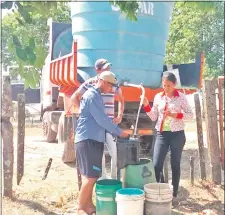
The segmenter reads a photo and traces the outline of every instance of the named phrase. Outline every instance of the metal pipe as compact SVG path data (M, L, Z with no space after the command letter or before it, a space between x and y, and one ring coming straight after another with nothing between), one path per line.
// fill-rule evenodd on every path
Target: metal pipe
M143 104L145 96L145 89L142 85L138 85L125 82L124 83L123 85L126 86L133 87L141 89L142 93L140 97L140 99L141 97L139 106L138 110L137 117L134 130L134 136L138 135L137 134L137 128L140 112L141 108Z

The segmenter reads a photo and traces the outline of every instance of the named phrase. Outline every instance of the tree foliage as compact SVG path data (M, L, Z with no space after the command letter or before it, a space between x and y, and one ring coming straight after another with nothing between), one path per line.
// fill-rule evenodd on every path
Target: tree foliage
M137 13L139 6L138 2L136 1L112 1L109 3L116 6L120 6L119 7L121 11L121 12L125 14L127 19L134 21L137 21Z
M205 71L204 75L208 77L214 77L219 75L223 73L224 57L224 2L216 2L216 7L212 10L206 11L200 10L194 5L190 3L178 2L174 6L173 17L172 22L170 27L169 38L167 45L167 51L165 61L169 64L177 64L190 62L194 60L196 54L203 51L205 55Z
M48 51L49 33L49 28L47 25L47 21L49 17L52 17L54 21L65 22L71 22L70 15L70 11L68 5L63 2L25 2L19 3L19 7L17 6L18 2L16 4L8 4L11 2L6 2L8 6L10 6L13 13L8 13L4 18L2 22L2 58L5 69L6 69L6 66L19 65L18 71L20 75L25 81L25 88L30 87L35 88L40 79L40 71L44 64L46 56ZM32 66L32 68L27 69L23 66Z
M2 1L1 4L2 9L10 9L13 13L5 17L3 21L3 29L2 34L3 38L3 62L5 66L15 64L19 65L19 74L25 81L25 88L29 87L35 87L40 78L38 71L41 69L47 54L48 34L49 35L47 23L47 18L52 17L54 21L65 22L71 21L69 14L70 14L67 2L49 2L45 1L37 2L22 2L14 1L10 2L6 1ZM127 18L133 20L137 20L136 14L137 16L138 2L127 2L113 1L109 3L119 6L122 12L126 14ZM25 65L30 65L34 68L27 70L23 69Z

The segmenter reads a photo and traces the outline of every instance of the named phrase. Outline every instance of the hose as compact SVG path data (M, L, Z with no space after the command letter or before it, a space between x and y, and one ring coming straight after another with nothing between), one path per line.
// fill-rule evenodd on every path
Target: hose
M134 87L137 88L141 89L142 93L140 97L140 99L141 97L139 106L138 110L137 117L134 130L134 138L137 134L137 128L139 119L140 111L144 101L145 95L145 89L142 85L138 85L125 82L124 81L124 86Z

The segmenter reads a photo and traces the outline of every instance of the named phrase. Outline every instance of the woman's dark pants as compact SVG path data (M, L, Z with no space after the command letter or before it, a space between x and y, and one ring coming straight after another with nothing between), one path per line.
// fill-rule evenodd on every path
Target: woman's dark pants
M180 166L182 151L186 141L186 138L183 130L181 131L173 132L169 131L157 132L156 140L154 148L153 161L154 167L155 169L156 181L164 183L164 179L162 174L163 170L163 166L166 155L169 149L170 149L171 155L171 160L172 178L173 192L173 196L176 197L178 192L180 177Z

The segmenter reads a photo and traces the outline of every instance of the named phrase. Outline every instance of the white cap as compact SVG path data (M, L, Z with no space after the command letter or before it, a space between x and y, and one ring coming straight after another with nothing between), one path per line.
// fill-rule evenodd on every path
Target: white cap
M117 79L114 73L113 73L109 71L105 71L103 72L99 75L99 79L101 79L110 83L114 85L117 85L118 84Z

